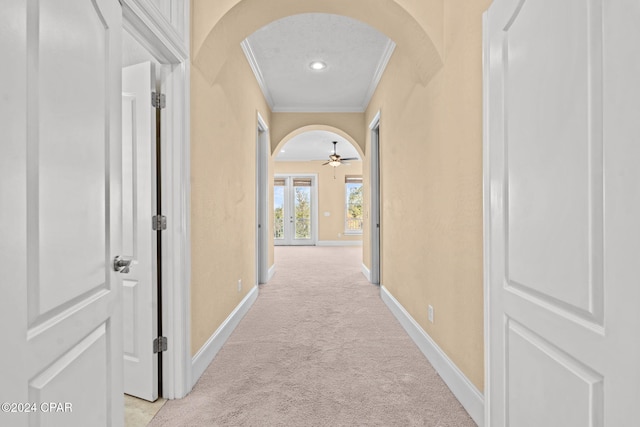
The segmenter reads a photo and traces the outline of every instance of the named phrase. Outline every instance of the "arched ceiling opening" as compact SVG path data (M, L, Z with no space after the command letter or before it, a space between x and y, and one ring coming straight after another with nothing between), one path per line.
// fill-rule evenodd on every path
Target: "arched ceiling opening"
M326 130L308 130L293 137L286 142L274 155L274 161L323 161L328 159L334 148L333 141L337 141L336 152L343 158L355 158L361 160L358 150L345 138L334 132Z
M324 13L346 16L363 22L378 30L395 42L398 48L410 58L418 80L426 85L442 66L442 60L438 51L426 29L422 27L412 15L395 0L269 0L235 0L235 4L225 13L217 19L213 16L210 22L200 19L194 19L194 39L192 57L193 64L198 67L208 81L213 84L232 51L237 48L245 38L269 23L288 16L309 13ZM207 2L194 2L194 13L198 15L198 8L203 8L203 15L207 15Z
M338 141L338 153L343 157L358 157L361 159L365 156L361 148L351 135L341 129L332 126L316 124L318 125L312 125L304 126L294 130L288 134L278 142L272 154L275 159L291 140L297 145L308 143L314 144L318 148L318 153L323 150L327 152L317 160L321 160L325 157L328 158L329 152L333 150L332 141ZM324 144L329 145L323 149Z

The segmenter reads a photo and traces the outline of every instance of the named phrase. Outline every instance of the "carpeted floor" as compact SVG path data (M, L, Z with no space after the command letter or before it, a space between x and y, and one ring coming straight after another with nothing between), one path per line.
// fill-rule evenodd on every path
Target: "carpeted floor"
M471 419L381 300L378 287L367 282L361 272L361 247L276 247L276 275L267 285L261 285L258 299L190 393L186 398L167 402L152 421L151 426L455 426L476 426Z

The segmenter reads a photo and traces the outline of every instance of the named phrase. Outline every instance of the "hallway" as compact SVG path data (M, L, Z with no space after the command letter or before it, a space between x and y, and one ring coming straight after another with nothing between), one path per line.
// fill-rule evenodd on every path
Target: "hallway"
M475 426L473 422L379 297L379 287L369 284L361 272L361 249L357 247L276 247L275 254L278 271L269 284L260 286L260 296L188 396L184 399L167 401L150 426L242 425L255 426L383 425L388 426Z

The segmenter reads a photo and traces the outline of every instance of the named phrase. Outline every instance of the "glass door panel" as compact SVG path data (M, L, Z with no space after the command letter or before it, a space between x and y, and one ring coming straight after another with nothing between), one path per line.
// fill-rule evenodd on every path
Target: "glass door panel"
M286 178L276 178L274 181L274 239L277 245L278 244L285 239L285 223L284 219L286 214L285 209Z
M295 213L295 230L294 239L299 240L310 240L312 235L311 212L311 189L312 183L311 178L294 178L293 181L294 199Z

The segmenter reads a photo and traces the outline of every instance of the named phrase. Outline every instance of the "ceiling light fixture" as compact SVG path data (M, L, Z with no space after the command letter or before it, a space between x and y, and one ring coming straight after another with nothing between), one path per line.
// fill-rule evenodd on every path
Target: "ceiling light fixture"
M326 68L327 67L326 63L325 63L321 61L312 61L309 66L312 70L319 71L320 71Z

